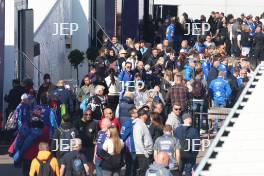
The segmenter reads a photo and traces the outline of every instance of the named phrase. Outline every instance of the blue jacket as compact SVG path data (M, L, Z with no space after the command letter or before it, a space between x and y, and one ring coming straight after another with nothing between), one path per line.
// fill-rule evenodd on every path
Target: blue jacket
M18 122L18 129L20 129L22 127L29 128L30 118L31 116L30 111L30 107L29 105L24 103L21 103L17 106L16 111L16 115Z
M54 129L58 127L55 116L54 112L50 109L52 108L49 108L49 106L42 105L42 109L44 110L42 115L44 116L42 117L45 125L49 126L49 130L50 136L53 136L54 132Z
M237 79L237 83L238 87L242 87L243 83L243 78L242 77L238 77Z
M188 65L185 65L184 68L184 79L188 81L189 81L193 78L194 74L194 69Z
M201 63L203 71L203 75L202 79L205 80L207 80L209 71L211 66L210 62L205 60L201 60Z
M211 82L209 86L209 92L213 100L216 104L225 105L230 97L232 91L228 82L221 77L218 77Z
M200 43L196 43L193 47L194 49L198 51L198 53L203 53L203 51L208 47L205 45Z
M121 125L129 119L130 119L130 113L128 112L130 108L132 108L134 105L134 100L127 97L124 97L120 100L119 105L119 121Z
M135 152L135 146L133 134L133 122L131 118L129 119L122 125L120 133L121 138L124 142L126 147L129 151L130 153Z
M119 75L119 80L124 82L125 83L128 81L132 81L133 80L133 76L131 72L123 71L121 71Z

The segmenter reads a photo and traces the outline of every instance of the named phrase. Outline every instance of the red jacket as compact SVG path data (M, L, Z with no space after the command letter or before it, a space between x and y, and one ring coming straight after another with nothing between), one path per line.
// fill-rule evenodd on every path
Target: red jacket
M117 127L118 131L120 131L121 127L119 122L117 118L113 117L114 118L110 119L111 123L111 125ZM100 119L98 124L100 131L101 129L101 125L103 117L104 118L102 115L101 121Z

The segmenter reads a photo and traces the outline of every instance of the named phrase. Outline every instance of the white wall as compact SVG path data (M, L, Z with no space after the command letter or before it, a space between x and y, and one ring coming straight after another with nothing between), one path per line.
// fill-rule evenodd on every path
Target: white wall
M179 5L178 11L179 9L178 14L180 15L184 12L185 12L192 18L199 18L201 14L203 14L208 17L210 15L211 11L216 11L223 12L227 14L231 13L236 16L240 16L241 13L245 13L246 15L251 14L254 16L259 16L264 10L263 0L252 0L248 1L236 0L202 0L198 1L190 0L155 0L155 4L175 5Z
M35 33L34 40L35 41L40 43L40 55L34 58L36 66L37 64L37 59L40 59L40 70L44 73L50 73L53 82L57 82L60 79L67 78L71 78L71 71L64 71L65 68L68 63L66 59L65 46L65 36L61 35L53 35L56 31L54 23L69 23L71 18L70 14L71 6L71 0L59 0L52 9L49 14L46 14L46 16ZM38 81L37 71L35 69L34 78L34 82L37 83ZM36 7L31 7L34 9ZM41 4L37 4L38 6ZM38 19L34 19L34 21L36 20Z
M78 49L85 52L89 45L90 27L90 0L58 0L53 6L51 10L44 10L50 13L43 18L43 14L38 14L37 9L42 5L37 3L30 4L36 14L34 20L42 19L42 23L39 23L37 30L36 29L34 40L40 43L40 56L35 57L35 64L38 65L38 59L40 59L40 70L44 73L48 73L52 76L52 80L55 84L59 79L76 79L76 70L73 69L68 60L68 55L71 50L65 48L65 36L61 35L52 35L55 31L55 27L54 23L77 23L79 27L78 31L74 32L72 36L72 49ZM88 71L88 64L84 62L80 68L79 73L81 79ZM38 75L35 69L34 82L38 83ZM48 6L44 8L51 8L52 6ZM41 80L42 82L42 75Z
M72 19L71 21L78 24L79 25L79 29L74 34L72 40L72 49L76 49L76 48L84 52L85 53L89 45L90 38L91 38L91 17L90 11L91 13L91 0L73 0L72 3ZM80 64L79 71L79 80L81 80L88 72L88 65L87 60L86 58L82 64ZM72 70L74 80L76 77L76 70Z

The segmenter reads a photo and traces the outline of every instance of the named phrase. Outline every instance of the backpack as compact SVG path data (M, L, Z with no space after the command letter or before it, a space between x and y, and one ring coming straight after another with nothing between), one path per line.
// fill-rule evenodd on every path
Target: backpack
M72 161L72 176L85 176L86 174L83 164L83 163L80 157L80 153L79 155L78 153Z
M205 89L203 84L202 81L198 80L193 80L195 81L191 84L192 88L192 96L195 98L199 99L203 99L205 94Z
M189 128L185 131L183 138L179 140L180 144L181 147L180 152L181 159L189 160L193 159L192 148L192 140L187 138L187 134L186 134Z
M43 161L42 161L37 158L36 159L39 163L40 165L39 170L39 174L38 172L37 176L53 176L55 175L53 171L52 170L50 163L52 158L52 156L51 156L47 159L49 160Z
M18 127L17 126L18 121L16 111L12 111L9 115L7 121L5 125L5 130L9 131L10 130L14 130Z
M63 140L63 144L61 148L62 148L63 151L70 151L70 148L67 148L71 146L70 143L71 145L71 139L72 139L76 138L76 136L74 128L69 129L65 129L59 128L60 134L60 140L62 143L61 139L66 139L64 140ZM66 147L63 147L64 146Z
M157 168L149 168L146 173L146 176L163 176L164 175L162 171L163 170L161 170Z

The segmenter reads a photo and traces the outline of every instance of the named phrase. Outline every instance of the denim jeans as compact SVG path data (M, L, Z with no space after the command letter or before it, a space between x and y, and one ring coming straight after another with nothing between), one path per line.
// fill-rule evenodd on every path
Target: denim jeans
M102 171L102 167L101 166L102 160L98 159L95 160L96 176L103 176Z
M194 160L182 160L181 167L181 172L182 174L184 170L185 173L185 176L192 176L192 171L195 170L196 162L195 158Z
M214 123L213 126L214 132L217 132L218 130L218 116L216 115L214 119ZM213 107L216 107L223 108L227 106L224 104L218 104L220 103L213 102Z
M129 176L135 176L136 174L136 164L137 160L136 159L136 153L130 153L128 150L125 155L126 163L126 172L125 172L126 174L124 175Z

